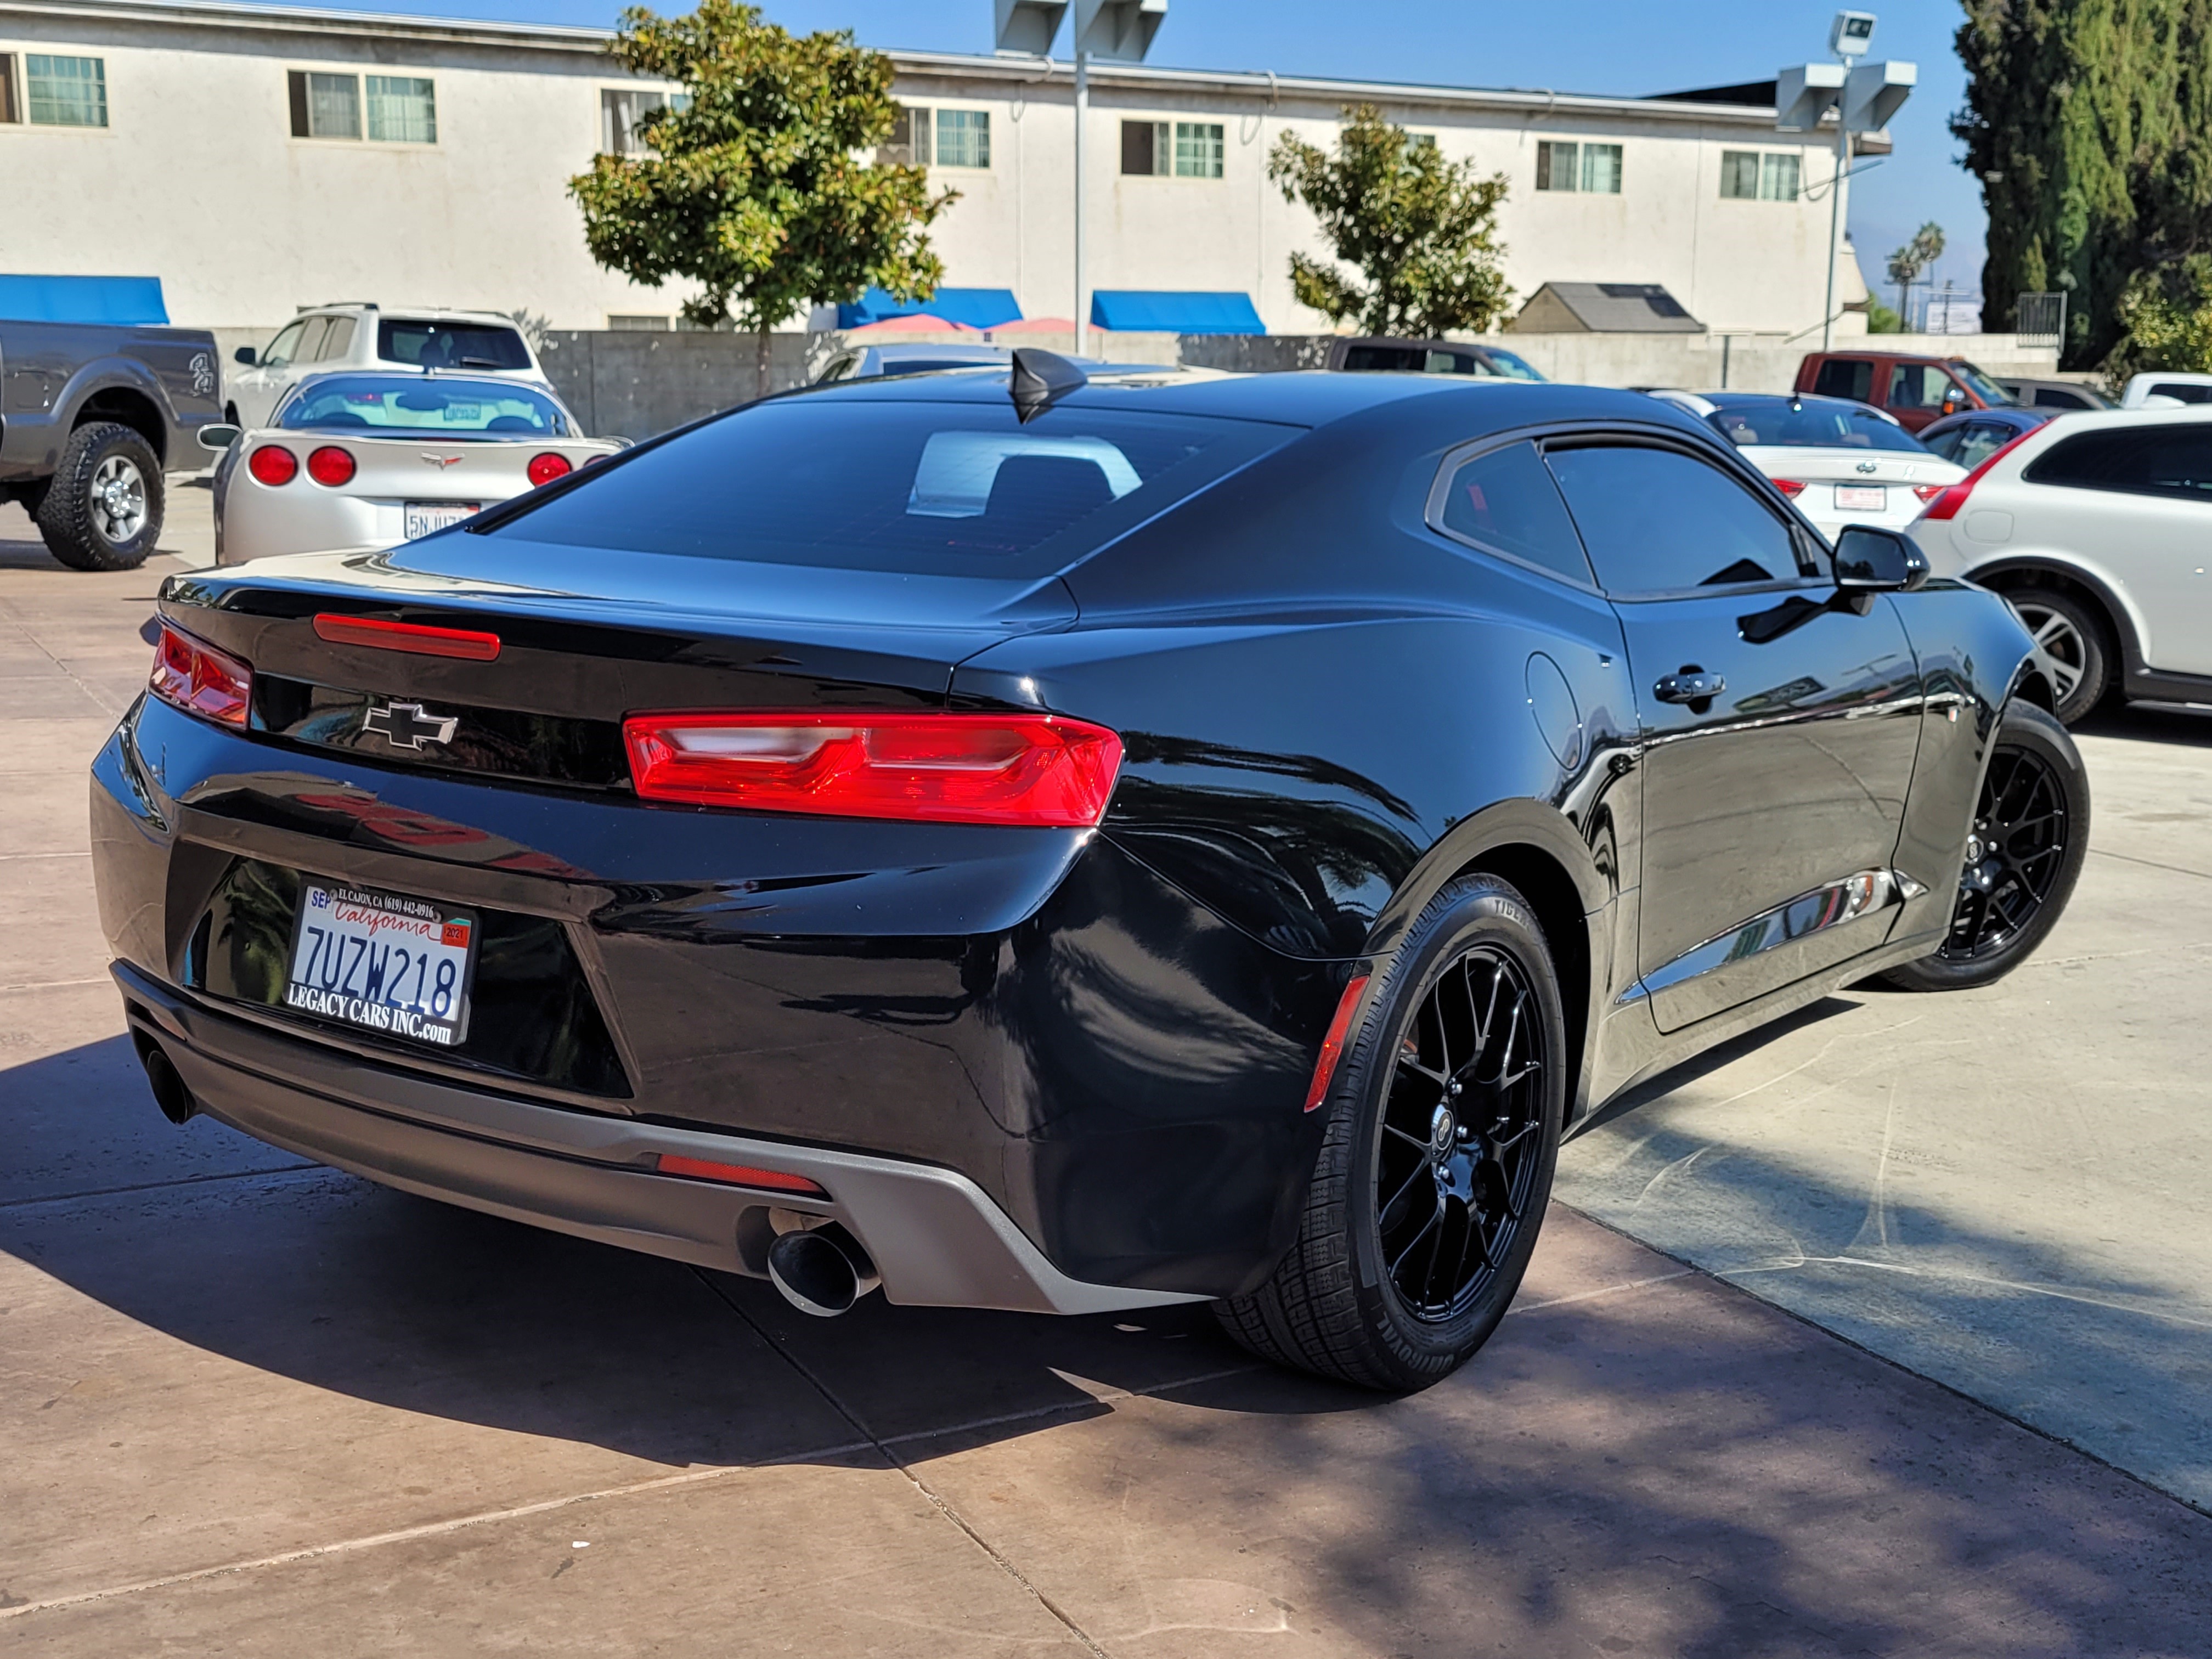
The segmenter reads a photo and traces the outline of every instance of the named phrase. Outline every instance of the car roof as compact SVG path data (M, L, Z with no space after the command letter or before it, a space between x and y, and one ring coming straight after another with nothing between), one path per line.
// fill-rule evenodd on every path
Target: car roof
M341 314L374 314L382 319L416 320L442 320L457 319L492 324L511 328L519 328L513 316L493 312L459 310L430 307L385 307L375 302L346 301L303 307L294 318Z
M1784 404L1798 406L1830 406L1842 408L1898 426L1902 424L1887 412L1856 400L1809 393L1726 391L1696 392L1674 388L1650 388L1650 394L1708 414L1732 409L1747 409Z
M2191 371L2148 371L2131 376L2127 385L2131 387L2136 384L2160 381L2192 385L2212 385L2212 374Z

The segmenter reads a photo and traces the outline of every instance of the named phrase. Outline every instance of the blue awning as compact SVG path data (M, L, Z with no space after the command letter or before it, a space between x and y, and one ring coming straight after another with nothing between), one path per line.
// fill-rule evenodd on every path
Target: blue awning
M988 329L1022 319L1023 313L1011 289L940 287L928 301L899 301L879 287L871 285L856 303L838 306L838 327L845 330L904 316L929 315L976 329Z
M21 321L134 325L169 323L159 277L9 275L0 274L0 319Z
M1091 325L1115 331L1152 331L1199 335L1218 334L1265 334L1267 330L1249 295L1243 292L1097 290L1092 295L1091 318Z

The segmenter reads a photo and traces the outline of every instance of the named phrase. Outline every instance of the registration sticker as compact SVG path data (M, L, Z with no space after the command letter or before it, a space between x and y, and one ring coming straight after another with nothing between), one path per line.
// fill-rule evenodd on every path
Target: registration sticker
M457 1047L466 1036L469 990L477 928L474 915L432 901L371 890L309 882L304 887L289 958L283 1006L299 1012L441 1048Z
M1834 488L1835 505L1838 509L1884 511L1887 507L1887 487L1838 484Z

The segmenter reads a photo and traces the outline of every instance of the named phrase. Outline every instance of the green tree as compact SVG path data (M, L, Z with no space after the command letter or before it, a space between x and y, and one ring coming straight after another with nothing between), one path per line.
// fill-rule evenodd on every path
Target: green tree
M1967 20L1955 39L1969 76L1966 103L1952 125L1966 145L1965 167L1982 179L1989 220L1984 322L1992 331L2011 326L2015 296L2071 285L2068 352L2070 362L2101 362L2123 334L2119 301L2137 273L2212 250L2212 0L1962 0Z
M2133 374L2160 369L2212 373L2212 256L2193 255L2137 273L2124 291L2117 308L2124 335L2106 362L2106 376L2116 393Z
M665 19L641 6L625 9L610 52L634 74L683 82L690 102L653 112L639 123L645 154L600 156L568 186L583 211L586 246L597 262L647 286L690 277L702 290L682 307L688 319L710 328L734 319L758 333L763 387L768 383L768 332L811 304L852 301L872 283L903 299L927 296L942 279L943 268L921 232L957 195L931 195L923 169L859 160L890 135L899 110L890 94L894 70L887 57L857 47L849 31L795 37L740 0L703 0L691 15Z
M1901 318L1909 313L1909 289L1942 253L1947 244L1942 227L1932 221L1924 223L1908 243L1891 254L1887 266L1887 276L1899 286L1899 303L1896 314Z
M1869 334L1889 334L1901 331L1904 322L1899 313L1877 300L1869 299L1867 310L1868 331Z
M1412 137L1370 105L1347 106L1334 155L1286 131L1270 152L1267 174L1291 202L1301 202L1315 214L1336 259L1333 263L1293 253L1290 267L1297 300L1336 321L1352 319L1368 333L1437 336L1451 330L1484 331L1503 314L1512 295L1498 266L1505 248L1496 239L1496 214L1508 191L1504 173L1481 178L1474 162L1446 162L1432 140ZM1337 262L1352 266L1367 279L1364 287L1345 274Z

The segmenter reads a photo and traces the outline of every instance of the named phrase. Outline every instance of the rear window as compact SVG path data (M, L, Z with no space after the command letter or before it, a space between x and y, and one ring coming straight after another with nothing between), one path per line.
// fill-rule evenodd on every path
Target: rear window
M378 356L381 360L415 366L455 369L474 368L502 371L528 371L532 368L528 351L517 330L492 325L384 318L378 324Z
M1721 407L1705 417L1709 423L1738 447L1828 447L1923 453L1924 447L1909 433L1869 409L1841 403L1814 404L1778 398Z
M1874 364L1869 360L1832 359L1819 364L1814 390L1820 395L1863 402L1872 401Z
M813 567L999 576L1054 571L1238 466L1296 437L1303 428L1254 422L1060 406L1021 426L1009 404L849 401L834 395L783 398L746 407L606 468L592 478L483 532L542 543Z
M2212 403L2212 385L2168 381L2151 384L2147 389L2148 395L2159 395L2171 398L2179 402L2192 404Z
M455 380L427 376L366 375L336 377L306 386L283 406L276 424L283 429L312 430L378 429L446 438L562 437L576 435L561 409L553 400L527 387L509 382Z
M2148 427L2135 424L2078 434L2059 441L2027 468L2022 477L2027 483L2148 495L2212 503L2212 422Z

